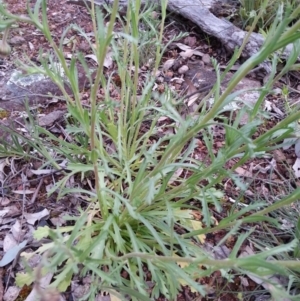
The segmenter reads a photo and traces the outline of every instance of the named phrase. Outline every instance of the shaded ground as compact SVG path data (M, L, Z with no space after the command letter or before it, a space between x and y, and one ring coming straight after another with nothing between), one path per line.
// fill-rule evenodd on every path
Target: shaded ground
M25 162L16 158L9 162L0 160L1 170L2 194L0 206L1 217L0 241L2 241L0 255L4 254L8 247L8 240L16 241L16 237L12 237L8 230L15 229L15 233L22 233L22 240L30 237L34 228L43 225L53 227L61 225L65 222L62 218L66 213L76 213L78 206L86 207L83 199L66 197L57 202L55 193L49 198L47 194L54 180L58 181L61 175L53 173L46 175L33 174L40 166L38 161ZM25 61L27 57L36 62L41 54L46 52L49 47L43 36L29 24L20 24L18 28L11 31L10 42L13 48L11 56L0 61L0 106L3 112L2 123L14 127L19 131L26 127L23 122L24 101L27 97L40 124L65 138L64 127L64 116L66 106L58 89L45 79L24 84L24 77L13 82L12 77L16 68L16 60ZM205 38L192 25L188 25L189 35L171 46L164 55L162 72L158 78L158 91L164 93L166 84L181 95L190 94L215 82L215 76L209 58L214 57L224 66L228 59L219 44L215 41L208 45ZM240 190L229 180L222 183L226 196L223 203L224 211L218 214L211 208L217 221L225 217L228 210L233 210L238 200L246 205L261 199L267 199L271 203L299 185L299 181L294 175L291 167L296 159L294 149L278 150L267 157L254 160L235 171L249 186L245 194L241 194ZM211 277L198 280L207 285L208 297L200 297L184 288L182 294L178 296L178 300L193 300L204 301L213 300L230 301L241 300L238 292L243 292L244 300L257 300L261 287L246 275L234 275L230 284L219 272L215 272ZM87 32L93 32L89 14L85 8L61 1L53 0L48 3L48 16L53 38L58 42L66 26L75 22ZM266 108L273 117L267 120L256 135L260 134L283 118L286 113L286 104L279 92L268 97L270 103ZM66 57L77 51L90 55L89 46L85 40L71 31L66 35L64 49ZM24 267L15 262L3 268L2 279L5 290L14 286L15 273ZM25 1L6 0L9 10L13 13L21 14L26 13ZM207 150L199 133L198 148L193 156L204 162L209 158ZM216 140L213 151L217 153L219 148L224 146L224 128L214 128ZM226 233L221 231L206 236L207 246L216 246ZM89 91L85 74L81 72L81 93L83 104L88 100ZM183 29L181 24L175 22L166 30L165 41ZM262 85L254 73L251 78L244 81L238 89ZM293 74L290 105L298 99L297 83L297 74ZM222 251L227 257L237 238L233 237L224 244ZM140 79L151 69L146 59L141 69ZM116 64L112 61L107 63L107 76L116 70ZM18 293L23 301L32 288L24 288ZM112 97L118 98L117 79L110 92ZM75 289L73 286L64 297L69 300L75 299L74 294ZM251 101L252 93L243 95L242 102ZM92 70L98 66L91 58L89 63ZM255 234L260 235L264 231L257 225ZM191 49L195 50L191 56L181 54ZM275 229L270 229L273 235L282 235ZM99 87L99 102L104 92ZM235 164L234 160L228 163L228 169ZM190 106L193 107L193 99L189 98ZM290 238L289 233L282 240ZM28 247L28 251L36 247ZM17 120L12 125L11 120ZM283 225L289 221L282 221ZM185 66L189 69L186 73ZM278 87L283 87L279 82ZM26 180L26 185L22 184Z

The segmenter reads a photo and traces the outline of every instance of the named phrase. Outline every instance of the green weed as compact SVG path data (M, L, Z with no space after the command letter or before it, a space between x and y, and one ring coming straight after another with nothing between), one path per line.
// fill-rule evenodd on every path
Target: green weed
M231 118L223 118L223 108L235 99L240 92L231 93L234 88L252 69L288 43L294 42L294 53L300 52L299 33L300 21L287 30L288 23L300 12L300 6L290 15L280 7L264 44L257 54L246 61L233 77L224 93L219 96L219 89L222 76L216 62L217 82L211 93L216 97L211 108L199 107L199 115L182 117L170 94L159 94L152 91L165 47L162 43L166 13L166 1L161 2L161 17L160 22L150 20L151 6L140 13L140 0L130 2L121 33L114 34L114 24L117 19L118 1L114 1L109 23L105 25L103 13L93 3L90 10L95 37L95 47L81 28L72 24L64 30L59 46L54 42L46 19L46 0L38 0L33 11L28 7L29 19L11 15L1 6L0 13L15 21L25 21L33 23L44 35L54 52L43 58L41 67L29 62L20 64L22 68L32 73L41 73L51 78L61 90L68 106L68 124L66 131L72 142L65 141L39 126L31 119L34 136L26 138L11 131L12 137L17 137L13 146L0 149L0 156L21 155L28 145L38 153L44 165L63 171L63 175L55 184L50 193L58 192L57 202L63 196L76 194L88 202L86 208L78 208L78 216L67 216L68 226L51 229L47 227L39 227L34 233L35 239L50 238L52 242L44 245L33 253L44 254L42 264L45 272L53 272L56 276L51 286L61 291L67 290L74 275L81 277L90 276L90 288L85 299L93 300L99 291L105 291L122 298L126 297L135 300L150 300L163 296L169 300L175 300L183 285L187 285L202 295L206 295L206 288L197 281L217 270L230 279L229 271L233 269L243 273L252 273L258 277L275 273L286 275L300 267L298 260L285 260L266 261L267 257L293 251L298 243L298 239L244 258L238 258L240 248L252 231L241 234L228 259L218 260L201 248L204 234L228 228L228 235L236 234L243 223L258 223L264 221L277 226L277 220L268 216L270 212L297 201L300 196L300 189L295 190L271 206L261 202L230 214L214 227L209 206L222 210L221 200L225 194L215 187L228 177L243 189L241 182L234 174L234 170L246 162L282 145L281 142L293 132L292 123L299 119L300 113L295 111L255 140L252 135L261 123L260 108L267 93L275 81L277 57L273 56L272 71L269 80L261 90L261 95L254 107L248 109L249 123L241 126ZM98 63L98 67L93 81L85 58L79 54L67 62L63 52L63 40L70 29L77 30L89 43ZM104 60L109 47L112 51L120 81L118 100L112 99L109 91L110 77L104 77ZM140 82L139 67L143 61L141 47L151 42L155 36L155 51L149 51L154 57L153 70L149 71L144 82ZM89 106L83 106L80 97L77 72L78 63L86 70L91 86ZM215 138L210 128L214 125L222 125L226 131L226 143L216 154L211 150ZM210 164L203 162L193 156L199 133L203 133L205 143L209 153ZM31 284L37 275L32 271L17 276L18 285ZM143 41L139 29L140 22L146 18L149 22L149 41ZM70 179L75 175L82 180L88 179L90 188L80 185L70 187ZM168 135L159 135L166 129L159 124L160 117L167 117L170 121ZM281 74L293 68L297 57L292 55ZM105 90L104 102L97 103L97 93L100 86ZM203 223L193 220L193 213L201 210ZM226 168L226 162L234 158L237 163L230 169ZM234 55L230 64L234 63L239 57L238 50ZM66 84L72 89L72 96L66 92ZM57 72L57 62L61 67L63 74Z

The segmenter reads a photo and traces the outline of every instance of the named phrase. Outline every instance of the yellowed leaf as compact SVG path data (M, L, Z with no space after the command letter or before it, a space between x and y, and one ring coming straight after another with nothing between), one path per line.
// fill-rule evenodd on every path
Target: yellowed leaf
M201 221L191 220L191 224L194 230L198 230L203 229ZM203 234L199 234L201 235L197 235L198 238L201 243L204 243L205 241L206 236Z
M197 293L198 291L187 283L185 280L181 279L179 279L180 284L183 286L188 286L191 292L193 293Z
M215 226L219 225L218 224L218 221L215 217L211 216L212 221L213 221Z
M120 293L118 293L118 292L114 290L109 290L111 291L102 291L100 295L103 296L105 294L109 293L110 296L110 300L113 301L122 301L122 299Z
M179 259L179 260L175 262L182 268L184 268L188 266L189 264L190 263L180 261L180 259L181 257L177 255L177 254L173 252L173 257L175 257Z
M180 257L177 254L173 253L174 258L175 257L178 257L179 260L177 262L178 265L183 269L188 266L189 266L190 263L186 262L180 261ZM197 292L194 288L190 287L186 281L184 279L180 278L179 281L179 283L183 286L189 286L192 292Z
M110 294L110 300L113 301L122 301L122 299L113 294Z

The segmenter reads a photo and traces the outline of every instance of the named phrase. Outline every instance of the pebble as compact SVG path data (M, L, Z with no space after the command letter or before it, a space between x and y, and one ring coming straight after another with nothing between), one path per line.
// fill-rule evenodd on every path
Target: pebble
M202 57L202 62L203 60L204 64L209 65L211 65L211 58L209 54L204 54Z
M190 68L186 65L181 66L178 70L178 73L181 74L182 74L186 73L189 69Z
M24 38L21 36L15 36L11 38L9 42L10 44L14 46L15 45L20 45L25 43L26 42L25 38Z

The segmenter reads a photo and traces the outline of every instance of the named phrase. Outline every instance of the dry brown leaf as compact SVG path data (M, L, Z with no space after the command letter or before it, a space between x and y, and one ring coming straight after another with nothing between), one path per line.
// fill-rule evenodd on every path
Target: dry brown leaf
M14 237L11 233L7 233L4 238L3 243L3 251L6 252L7 252L14 247L18 245L18 243Z
M170 69L174 65L175 59L170 59L166 61L163 65L163 70L166 71Z
M36 221L38 221L47 216L49 216L50 212L46 209L45 209L41 211L36 213L24 213L24 216L28 224L34 225Z
M189 95L194 93L197 92L197 88L195 87L193 82L188 78L186 78L185 81L188 88L187 87L187 91L186 94ZM191 106L198 98L200 94L200 93L193 95L187 99L188 102L188 106Z
M188 49L179 53L180 56L186 59L189 58L191 58L194 54L194 50L192 49Z
M279 149L273 151L273 156L276 162L286 162L286 157L284 153Z
M3 206L4 207L10 204L11 203L11 199L10 199L6 197L0 197L0 206ZM0 215L1 217L1 213Z
M63 117L65 113L65 111L59 110L55 110L57 111L52 111L52 112L46 115L42 116L39 117L39 125L42 127L50 126L54 124L55 122Z
M253 177L252 172L250 172L241 167L239 167L235 169L235 171L238 175L248 177L252 177L252 175Z
M184 51L191 49L191 47L182 43L175 43L176 46L180 49Z
M13 301L17 299L21 290L21 288L14 286L10 286L6 291L3 297L3 301ZM2 300L1 298L1 294L0 296L0 300Z
M178 179L182 173L184 171L182 170L184 169L180 168L176 170L168 182L168 184L171 184L177 180L178 180Z
M287 277L283 277L279 275L269 275L258 277L254 276L253 273L246 273L247 276L252 280L258 284L264 287L266 290L271 291L274 289L274 288L273 284L269 283L270 280L272 283L276 283L283 286L287 284L288 279ZM255 253L251 247L247 245L240 255L239 258L242 258L254 255Z

